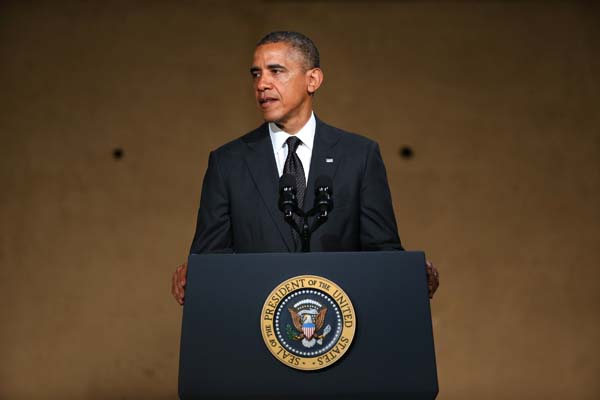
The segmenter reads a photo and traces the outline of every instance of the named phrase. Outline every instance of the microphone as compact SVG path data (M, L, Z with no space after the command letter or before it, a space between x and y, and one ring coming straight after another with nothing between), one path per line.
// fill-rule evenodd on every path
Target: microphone
M294 209L298 208L297 207L296 188L296 181L294 176L290 174L283 174L279 181L279 208L284 214L284 219L292 218Z
M314 207L319 210L320 216L322 218L327 218L328 214L333 208L333 201L332 197L333 193L333 183L331 178L327 176L321 175L316 179L315 186L315 200Z

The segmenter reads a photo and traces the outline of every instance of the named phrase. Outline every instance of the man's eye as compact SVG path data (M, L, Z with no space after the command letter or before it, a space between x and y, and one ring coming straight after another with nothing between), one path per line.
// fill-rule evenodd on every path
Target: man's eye
M256 72L251 72L251 76L254 78L258 78L260 75L260 73Z

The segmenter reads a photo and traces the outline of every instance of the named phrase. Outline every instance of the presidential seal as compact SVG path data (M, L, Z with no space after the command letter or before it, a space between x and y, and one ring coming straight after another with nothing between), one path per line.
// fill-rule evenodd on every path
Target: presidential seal
M333 282L320 276L305 275L288 279L276 287L268 296L262 309L261 318L261 329L263 338L268 349L279 361L292 368L303 370L316 370L327 367L340 359L350 347L356 328L356 321L354 309L347 294Z

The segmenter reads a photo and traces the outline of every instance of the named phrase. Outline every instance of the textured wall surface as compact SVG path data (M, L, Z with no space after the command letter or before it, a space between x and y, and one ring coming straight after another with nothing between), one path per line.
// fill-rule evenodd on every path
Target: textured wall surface
M600 11L595 2L539 1L368 1L251 2L135 1L37 2L3 1L0 10L0 399L99 399L176 398L181 310L169 295L172 269L185 259L193 233L201 182L209 151L258 125L248 70L255 41L275 28L298 30L312 37L320 48L326 79L315 104L319 117L332 124L379 140L388 171L401 236L408 249L424 249L440 269L442 285L432 304L441 399L505 398L592 399L600 398L600 269L600 29ZM411 146L415 157L407 160L398 156L401 146ZM116 147L124 151L121 160L112 156Z

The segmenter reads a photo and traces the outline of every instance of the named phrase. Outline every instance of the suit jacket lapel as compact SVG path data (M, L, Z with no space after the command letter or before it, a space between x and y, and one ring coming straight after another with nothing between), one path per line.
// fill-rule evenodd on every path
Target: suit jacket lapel
M322 175L328 176L333 180L338 167L342 160L343 154L337 150L335 146L341 137L341 134L317 118L316 121L316 128L311 159L307 189L304 202L304 210L309 211L313 206L315 195L315 190L314 186L317 178Z
M278 184L279 180L276 163L270 138L267 124L266 123L245 138L245 140L250 150L245 157L246 163L250 171L256 186L270 215L289 251L293 251L294 245L290 226L284 221L283 216L278 207Z

